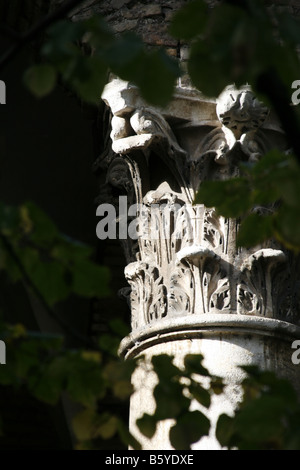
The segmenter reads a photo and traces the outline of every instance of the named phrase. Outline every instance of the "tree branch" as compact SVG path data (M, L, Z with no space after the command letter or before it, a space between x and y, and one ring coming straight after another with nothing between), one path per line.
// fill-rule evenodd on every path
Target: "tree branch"
M0 70L3 70L7 65L18 53L22 48L25 45L33 40L40 34L44 31L52 24L56 21L64 17L76 6L83 2L83 0L67 0L62 6L55 11L49 14L43 18L35 25L25 33L20 35L14 39L17 41L3 55L0 59Z
M55 320L64 331L68 333L73 337L82 342L84 346L88 346L95 349L95 345L89 338L85 337L72 328L70 325L57 315L55 311L52 310L45 299L41 293L32 281L21 261L15 252L13 247L5 235L0 234L0 239L2 243L4 248L18 268L26 285L29 287L49 316Z
M15 41L19 41L21 36L21 34L15 31L6 25L2 23L0 25L0 34L7 36Z

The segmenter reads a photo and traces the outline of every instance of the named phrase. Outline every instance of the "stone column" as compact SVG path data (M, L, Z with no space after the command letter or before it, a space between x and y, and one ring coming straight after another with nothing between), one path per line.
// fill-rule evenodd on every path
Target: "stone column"
M229 86L217 100L208 99L192 88L177 88L173 100L166 109L151 108L142 100L136 87L115 78L104 88L103 99L111 113L111 131L107 148L99 164L108 172L100 201L111 202L119 207L119 196L127 195L128 207L137 202L140 236L136 239L121 237L128 264L124 273L131 288L123 291L128 294L131 307L132 333L121 343L121 353L126 358L142 354L147 358L162 353L174 355L179 366L187 353L203 353L205 364L212 374L222 376L227 384L226 393L214 399L209 413L213 423L221 412L232 413L240 397L239 384L243 376L238 366L242 364L256 364L290 378L299 390L299 367L291 362L293 340L300 337L299 294L299 259L271 240L263 246L257 246L249 250L237 248L235 243L240 221L219 217L214 209L192 204L197 190L202 181L209 179L224 179L237 175L239 161L256 161L267 151L274 147L287 151L284 135L275 116L256 99L247 86L239 90ZM134 421L145 412L151 413L155 410L151 393L156 379L142 368L136 371L133 380L136 390L131 399L131 431L142 441L144 449L171 449L168 434L170 422L161 423L154 437L150 441L139 434ZM213 427L210 436L195 444L196 449L218 449ZM256 207L255 211L272 211L272 207Z

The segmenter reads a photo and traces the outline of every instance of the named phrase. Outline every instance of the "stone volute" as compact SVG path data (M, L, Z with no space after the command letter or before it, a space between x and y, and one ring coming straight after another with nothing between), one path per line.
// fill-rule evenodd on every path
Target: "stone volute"
M147 358L162 353L172 354L180 366L186 353L202 353L205 359L204 363L211 373L222 376L227 384L224 395L214 398L209 414L213 424L221 412L232 413L240 397L241 364L256 364L290 378L299 390L299 366L292 364L292 342L300 337L299 294L299 259L272 240L249 250L235 247L239 221L218 216L213 208L193 204L195 194L202 181L210 179L225 179L239 174L239 161L256 161L267 151L275 147L287 152L285 137L275 116L257 100L247 85L238 90L233 86L227 87L217 100L208 99L192 88L178 87L171 103L164 109L150 107L141 99L137 87L115 78L106 86L102 97L110 112L111 130L106 149L101 158L101 166L106 169L106 182L98 202L110 202L118 206L119 195L127 196L128 207L137 203L138 237L122 239L127 262L125 273L130 288L124 291L130 297L132 333L121 342L120 352L126 358L142 354ZM153 439L147 439L141 435L135 425L135 420L145 412L153 413L154 404L151 392L155 383L155 376L141 367L135 373L133 379L135 390L131 400L130 418L132 431L142 443L144 449L171 449L168 434L171 422L161 422ZM212 425L211 434L195 445L194 449L210 449L219 448ZM256 211L272 211L272 207L256 207Z

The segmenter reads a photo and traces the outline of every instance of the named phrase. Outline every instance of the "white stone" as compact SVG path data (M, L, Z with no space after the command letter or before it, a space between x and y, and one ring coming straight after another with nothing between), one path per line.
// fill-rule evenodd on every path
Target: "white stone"
M110 194L113 188L126 190L131 203L145 204L143 217L138 220L155 228L155 236L140 237L136 243L129 239L124 242L128 265L124 271L131 289L130 297L132 333L121 342L120 353L126 358L143 354L149 362L152 355L163 353L174 355L178 365L182 365L185 353L201 353L210 372L223 377L227 384L226 394L214 398L209 414L214 424L220 413L233 413L241 397L240 383L244 375L238 365L255 364L289 377L300 392L299 369L291 361L291 342L300 337L299 292L300 275L297 260L274 239L251 249L237 249L236 242L240 222L219 216L215 209L193 204L195 194L203 180L223 180L239 174L239 161L255 161L274 146L285 152L288 148L277 120L254 96L248 85L238 90L230 85L217 100L211 100L194 90L177 88L172 102L164 109L150 107L139 95L137 88L116 78L105 87L103 98L113 115L112 122L111 145L115 156L108 162L107 189ZM135 420L145 412L151 413L155 410L152 392L157 378L145 365L136 370L133 380L136 390L131 400L130 428L142 442L144 449L170 449L168 433L172 422L161 423L154 438L149 440L141 436L135 425ZM219 449L213 427L210 436L195 444L196 449ZM269 206L255 210L272 212L276 208Z

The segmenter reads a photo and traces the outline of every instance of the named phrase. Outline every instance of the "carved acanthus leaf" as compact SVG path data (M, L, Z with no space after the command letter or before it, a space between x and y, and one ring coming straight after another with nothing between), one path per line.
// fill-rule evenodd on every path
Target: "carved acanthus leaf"
M220 217L214 209L192 204L195 193L203 180L223 180L240 175L240 161L255 161L273 147L286 151L285 138L275 116L261 103L257 100L248 86L237 89L233 86L227 87L217 100L209 100L191 90L180 92L168 109L158 109L148 106L140 97L136 88L125 82L115 80L105 88L103 97L112 114L110 135L112 151L107 151L105 159L107 172L105 187L114 203L119 194L126 194L130 204L143 204L136 217L137 226L143 227L135 244L130 239L122 241L128 261L134 261L127 266L125 274L131 289L132 329L141 328L167 317L215 313L233 313L279 318L294 318L298 315L300 275L292 275L287 268L287 256L273 240L269 240L254 253L249 250L236 248L236 241L240 221ZM272 211L274 207L270 205L265 207L254 207L254 211L263 213Z
M254 314L269 317L273 316L274 309L277 307L273 305L273 298L272 294L273 288L273 282L277 267L286 261L286 255L282 250L268 249L262 249L257 251L248 257L243 263L241 269L241 283L239 287L238 297L239 301L239 313Z

